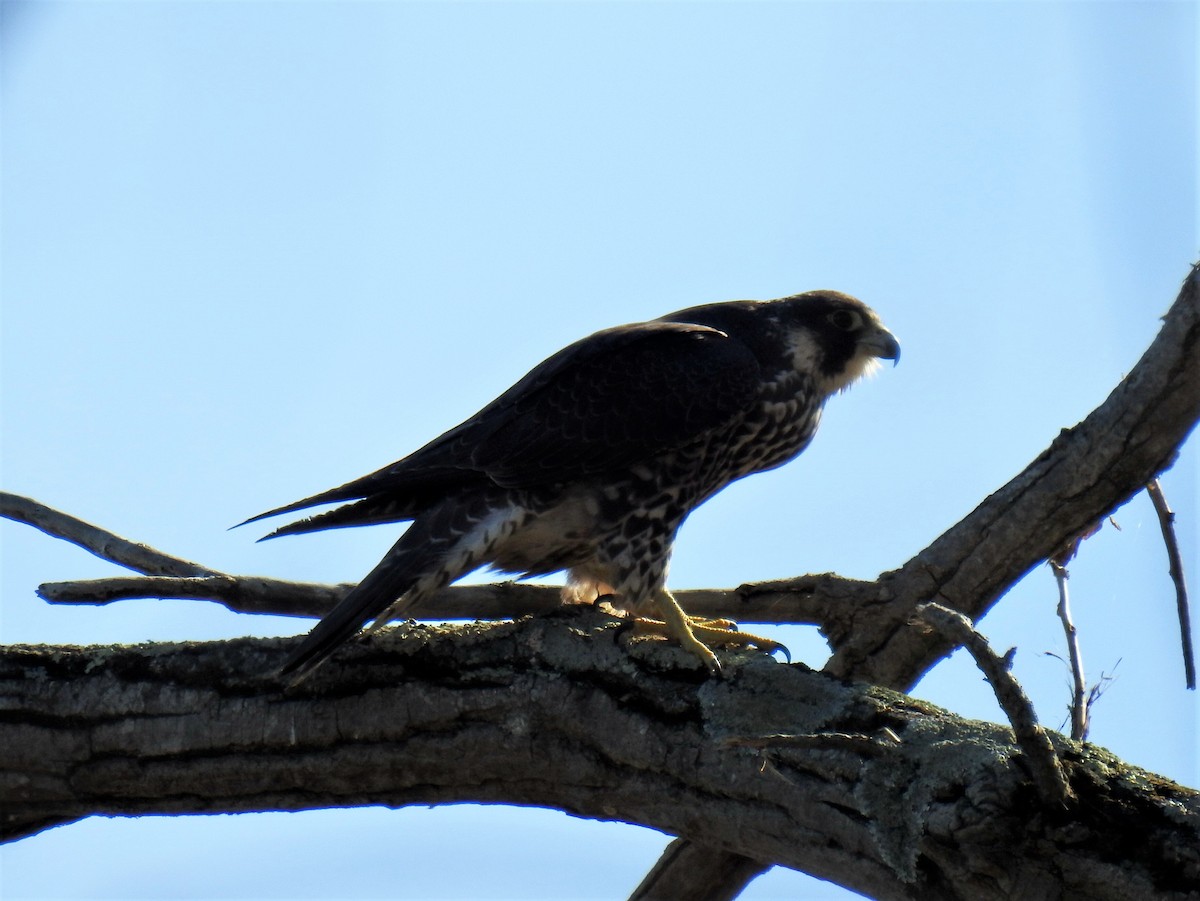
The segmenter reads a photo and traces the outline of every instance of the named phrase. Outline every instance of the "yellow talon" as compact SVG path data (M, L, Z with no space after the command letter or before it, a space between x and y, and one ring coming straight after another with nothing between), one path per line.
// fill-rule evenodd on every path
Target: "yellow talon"
M638 618L635 623L639 631L660 635L676 640L682 648L701 660L712 674L720 674L723 670L711 647L755 647L770 654L781 650L790 659L790 655L785 646L771 639L740 631L734 621L724 619L695 620L687 616L669 591L662 589L654 599L663 617L663 621Z

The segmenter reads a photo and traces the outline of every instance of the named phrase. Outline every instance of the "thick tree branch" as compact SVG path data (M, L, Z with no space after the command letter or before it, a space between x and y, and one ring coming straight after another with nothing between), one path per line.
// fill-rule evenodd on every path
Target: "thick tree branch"
M1054 737L1078 801L1065 808L1043 804L1030 786L1023 755L1006 727L964 720L894 692L849 683L753 654L723 654L729 679L711 680L695 660L662 642L647 639L625 648L610 617L587 610L499 625L405 626L358 644L294 689L285 689L270 675L283 658L288 639L115 648L10 648L0 656L0 779L5 833L14 837L52 822L98 814L188 813L474 801L553 806L579 815L641 823L752 859L778 861L880 898L1180 898L1200 884L1200 794L1125 766L1105 753ZM779 742L786 735L841 737L812 744ZM765 748L744 747L745 740L765 737Z

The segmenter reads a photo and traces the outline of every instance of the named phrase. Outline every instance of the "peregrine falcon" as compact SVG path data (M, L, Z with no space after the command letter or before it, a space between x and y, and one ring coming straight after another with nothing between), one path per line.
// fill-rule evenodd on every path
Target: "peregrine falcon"
M854 297L823 289L771 301L736 301L695 306L654 320L602 330L554 354L475 415L398 462L349 483L253 517L248 522L331 502L352 502L278 529L270 537L341 527L412 521L378 565L292 651L280 673L304 672L317 665L372 619L380 626L425 597L486 564L507 573L531 576L567 571L566 599L589 600L610 595L621 608L639 615L657 611L667 633L716 672L721 668L711 648L739 635L689 620L665 586L675 534L691 511L734 480L781 465L799 454L814 437L825 401L876 367L878 358L899 361L900 345L871 309Z

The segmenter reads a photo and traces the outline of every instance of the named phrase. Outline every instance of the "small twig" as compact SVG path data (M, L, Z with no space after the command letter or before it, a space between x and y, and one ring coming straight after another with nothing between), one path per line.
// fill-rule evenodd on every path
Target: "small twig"
M1104 694L1107 690L1109 686L1116 678L1114 674L1102 671L1100 678L1096 683L1091 686L1088 693L1087 705L1089 710ZM1113 667L1114 673L1121 660L1119 657Z
M1157 514L1167 551L1169 564L1169 573L1175 586L1185 672L1186 687L1191 690L1196 689L1196 675L1187 590L1178 543L1174 527L1174 513L1168 504L1159 481L1156 477L1147 484L1146 489Z
M1047 734L1038 723L1030 701L1009 669L1009 660L994 653L986 640L962 614L935 603L925 603L916 608L916 616L937 629L969 652L991 686L1000 705L1012 725L1015 739L1028 762L1038 793L1047 804L1064 804L1074 797L1061 764Z
M1085 740L1089 729L1089 702L1078 634L1070 612L1068 586L1069 574L1066 567L1053 560L1048 561L1058 584L1059 596L1057 614L1062 622L1067 644L1070 668L1073 686L1071 703L1069 707L1071 722L1071 738L1080 741Z
M1089 719L1090 704L1077 629L1074 624L1070 608L1068 587L1069 575L1067 564L1077 553L1082 542L1090 538L1101 530L1104 520L1100 519L1067 540L1059 550L1048 559L1056 580L1059 596L1057 613L1063 625L1068 650L1069 664L1072 676L1072 698L1069 708L1071 723L1071 737L1079 742L1085 740L1090 726Z
M187 560L166 554L142 544L136 543L25 497L0 491L0 517L30 525L52 536L66 540L101 558L145 575L199 577L223 575Z

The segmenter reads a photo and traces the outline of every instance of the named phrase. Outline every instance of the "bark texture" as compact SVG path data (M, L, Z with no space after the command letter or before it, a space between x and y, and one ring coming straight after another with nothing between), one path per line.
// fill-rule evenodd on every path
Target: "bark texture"
M365 642L293 688L271 675L283 658L285 639L99 648L10 648L0 659L0 698L4 713L0 774L7 838L88 815L306 809L380 802L391 806L469 801L548 806L589 817L642 823L748 859L778 861L878 898L1183 898L1200 886L1200 794L1129 767L1097 749L1053 737L1076 800L1056 807L1042 804L1009 728L961 718L898 693L842 680L752 653L726 654L729 678L712 680L695 660L655 639L627 642L617 623L597 611L583 611L502 624L443 627L408 625Z

